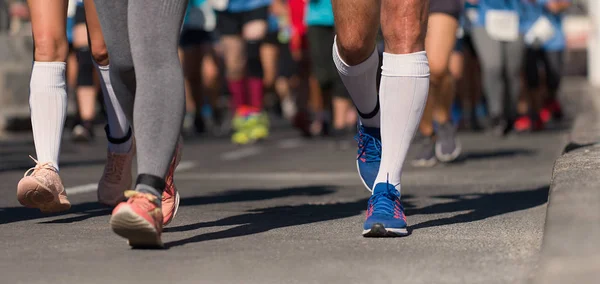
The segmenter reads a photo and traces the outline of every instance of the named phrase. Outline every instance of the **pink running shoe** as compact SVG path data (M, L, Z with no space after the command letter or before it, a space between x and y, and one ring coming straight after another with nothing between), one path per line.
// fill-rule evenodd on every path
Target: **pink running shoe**
M113 210L110 222L111 228L116 234L128 240L129 245L135 248L161 248L164 246L161 237L163 225L163 217L161 209L158 205L158 198L151 194L128 190L124 195L129 198L126 202L121 203Z
M166 185L162 195L162 203L163 223L166 227L174 218L177 213L180 201L180 197L176 187L174 183L174 173L181 159L182 154L183 142L181 138L180 138L177 145L176 152L172 160L172 162L165 180Z
M64 211L70 209L71 205L68 199L61 179L56 169L49 163L40 164L37 160L30 156L36 163L36 166L26 171L23 178L19 181L17 189L17 198L20 203L26 207L31 208L38 208L44 213L52 213Z
M131 187L132 181L132 164L135 153L135 139L128 153L116 153L108 151L107 155L107 159L103 174L98 184L98 191L97 193L98 201L103 204L114 207L125 199L124 192Z

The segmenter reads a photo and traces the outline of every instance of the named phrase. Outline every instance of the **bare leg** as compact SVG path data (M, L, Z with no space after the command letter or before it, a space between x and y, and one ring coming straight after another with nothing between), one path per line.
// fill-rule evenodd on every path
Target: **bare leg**
M58 159L60 151L60 146L67 107L67 100L65 76L68 47L66 32L67 0L52 1L40 0L28 0L30 10L34 43L34 62L31 74L29 103L30 107L34 141L37 155L37 165L24 177L19 182L17 186L17 198L22 205L33 208L37 208L44 212L56 212L68 210L70 206L61 180L58 174Z
M376 39L380 21L381 0L333 0L332 5L335 17L336 38L334 43L333 56L338 72L358 111L362 125L370 128L379 128L380 124L379 103L377 93L377 73L379 65L379 55L376 49ZM378 131L374 129L372 134L379 136Z

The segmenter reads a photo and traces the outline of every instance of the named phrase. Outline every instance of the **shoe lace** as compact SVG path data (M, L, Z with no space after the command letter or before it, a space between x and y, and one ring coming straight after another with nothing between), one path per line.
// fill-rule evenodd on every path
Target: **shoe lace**
M359 131L354 138L358 143L358 147L357 158L365 158L366 161L371 162L375 162L380 161L381 157L381 150L382 148L380 140L368 134L363 131Z
M369 201L370 205L369 207L372 208L372 214L384 215L391 216L398 218L401 216L401 212L405 210L404 209L400 202L400 193L396 189L394 185L387 183L387 191L380 191L373 194Z
M108 157L104 175L105 179L110 181L113 182L117 182L121 181L122 177L123 169L125 161L125 157L117 156L119 155L112 155Z
M47 170L51 170L56 172L57 170L53 165L51 162L41 163L30 155L29 158L31 158L36 164L37 165L29 169L25 172L24 176L28 176L29 174L33 174L39 170L45 169Z
M145 210L150 211L157 209L157 199L158 199L155 195L147 193L145 193L133 190L128 190L124 192L124 196L129 199L135 200L136 199L140 199L145 200L150 202L141 202L137 204L145 209ZM150 204L154 204L156 206L150 206Z

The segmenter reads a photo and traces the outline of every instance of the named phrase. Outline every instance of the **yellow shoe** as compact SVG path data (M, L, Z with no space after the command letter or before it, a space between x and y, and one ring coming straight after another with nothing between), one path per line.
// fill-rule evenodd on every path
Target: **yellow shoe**
M257 113L250 116L248 120L249 127L249 135L250 139L255 140L262 140L267 138L269 134L269 123L268 116L264 113Z
M247 119L245 116L239 115L236 114L233 118L232 122L232 126L235 131L239 131L243 129L246 125L247 123Z
M269 136L269 132L268 128L263 125L258 125L256 126L250 130L249 134L249 138L254 141L258 140L262 140L265 139Z
M248 131L241 130L236 132L232 135L232 143L240 145L244 145L248 144L253 141L252 140L248 134Z

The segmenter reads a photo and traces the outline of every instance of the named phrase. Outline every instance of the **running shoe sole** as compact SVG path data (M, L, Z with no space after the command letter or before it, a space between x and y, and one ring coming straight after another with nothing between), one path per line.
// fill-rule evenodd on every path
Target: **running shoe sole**
M441 150L441 145L436 143L435 148L435 154L437 159L442 162L447 163L455 161L460 155L462 151L462 147L459 141L455 139L455 144L456 146L453 152L449 154L443 154Z
M372 193L372 188L367 185L365 181L362 177L362 175L360 175L360 171L359 162L358 159L356 163L358 174L359 172L359 177L362 182L364 186L368 191Z
M172 222L175 218L177 214L180 203L180 196L178 191L176 191L175 202L173 215L171 219L167 222L162 225L165 226L166 226Z
M407 228L385 228L384 225L379 223L376 223L372 225L371 229L365 230L364 229L362 233L364 237L374 238L389 237L398 237L407 236L408 232Z
M128 244L134 248L164 248L164 244L161 240L160 235L152 224L143 218L137 215L134 211L127 207L124 207L112 216L110 220L110 224L113 231L118 235L124 238L128 239Z
M56 195L49 189L34 178L25 178L20 182L32 182L38 185L33 188L32 189L30 185L23 190L18 190L17 195L18 201L24 206L30 208L38 208L43 213L53 213L65 211L69 210L71 206L70 204L65 204L61 203L58 195ZM17 188L21 188L20 186Z

